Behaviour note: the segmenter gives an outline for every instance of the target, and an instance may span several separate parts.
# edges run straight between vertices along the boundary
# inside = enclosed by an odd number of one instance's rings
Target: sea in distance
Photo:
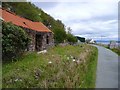
[[[110,41],[112,40],[96,40],[96,43],[101,44],[105,44],[106,45],[110,44]],[[119,45],[120,47],[120,41],[116,41],[116,45]]]

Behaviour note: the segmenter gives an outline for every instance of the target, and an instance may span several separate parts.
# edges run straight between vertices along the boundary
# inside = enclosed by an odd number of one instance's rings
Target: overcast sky
[[[102,38],[111,40],[112,39],[117,39],[118,37],[118,1],[120,0],[74,0],[70,2],[71,1],[61,1],[63,0],[57,2],[53,1],[54,2],[38,2],[40,0],[36,0],[37,2],[33,1],[35,2],[32,1],[33,3],[44,11],[49,14],[56,19],[58,19],[62,21],[65,25],[67,27],[71,27],[73,35],[79,35],[86,38],[92,38],[96,40],[97,39],[101,39],[101,35],[102,37]]]

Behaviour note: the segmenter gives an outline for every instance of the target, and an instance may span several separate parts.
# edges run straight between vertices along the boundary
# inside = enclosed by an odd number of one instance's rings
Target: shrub
[[[13,23],[7,23],[3,22],[2,25],[2,56],[4,61],[8,59],[10,60],[15,58],[22,54],[25,50],[30,40],[28,36],[25,31],[21,28],[12,24]]]
[[[77,38],[75,37],[71,34],[67,34],[67,38],[68,42],[73,43],[77,42]]]

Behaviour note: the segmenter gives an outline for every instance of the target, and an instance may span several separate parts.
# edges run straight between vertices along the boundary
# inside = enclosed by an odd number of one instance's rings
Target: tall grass
[[[3,74],[2,72],[3,78],[3,88],[94,88],[95,84],[95,76],[97,61],[97,49],[94,47],[87,45],[72,46],[68,45],[63,47],[59,46],[49,49],[47,53],[45,54],[37,54],[36,52],[27,54],[23,57],[18,60],[18,61],[6,64],[3,65]]]

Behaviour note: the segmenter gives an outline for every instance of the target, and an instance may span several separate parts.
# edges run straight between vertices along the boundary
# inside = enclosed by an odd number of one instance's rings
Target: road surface
[[[100,46],[96,46],[98,49],[98,58],[97,69],[96,76],[97,74],[96,79],[96,88],[118,88],[118,55],[110,50]]]

